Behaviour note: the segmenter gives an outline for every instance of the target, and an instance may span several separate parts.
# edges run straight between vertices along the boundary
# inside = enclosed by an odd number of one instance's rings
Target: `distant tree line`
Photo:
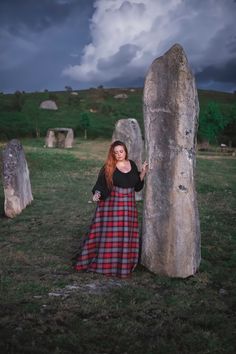
[[[57,102],[63,111],[63,115],[60,114],[60,119],[67,121],[67,117],[73,115],[70,125],[78,135],[82,135],[85,139],[98,136],[108,137],[111,133],[117,119],[128,117],[136,117],[143,129],[142,114],[141,109],[142,105],[138,96],[134,102],[127,100],[120,102],[113,100],[113,95],[99,87],[99,89],[89,90],[89,95],[72,95],[72,89],[69,85],[65,87],[66,92],[62,94],[46,91],[43,93],[28,94],[18,91],[11,95],[0,95],[0,108],[2,124],[0,124],[1,136],[5,136],[9,138],[16,136],[34,136],[38,137],[44,135],[47,122],[42,118],[46,113],[39,111],[39,106],[35,104],[36,100],[45,99],[49,99]],[[223,143],[231,146],[236,146],[236,103],[219,103],[211,99],[200,110],[198,131],[197,138],[198,142],[207,142],[211,144],[218,144]],[[105,123],[106,129],[103,128]]]
[[[228,130],[228,138],[225,133],[227,131],[226,128],[230,126],[232,127],[235,135],[236,129],[236,104],[232,105],[228,111],[223,113],[222,112],[219,104],[213,101],[208,102],[208,103],[203,111],[200,111],[199,121],[198,138],[201,141],[206,141],[210,143],[210,144],[225,143],[232,146],[232,143],[236,143],[235,139],[235,136],[231,136],[230,132]],[[221,139],[222,141],[218,141]]]

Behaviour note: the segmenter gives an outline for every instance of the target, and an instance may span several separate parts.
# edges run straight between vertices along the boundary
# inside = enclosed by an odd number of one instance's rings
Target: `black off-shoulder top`
[[[140,173],[134,161],[130,160],[129,160],[131,165],[131,169],[129,172],[125,173],[126,172],[122,172],[117,168],[116,168],[113,174],[113,185],[118,187],[125,188],[134,188],[135,191],[139,191],[143,188],[144,182],[145,181],[141,181],[140,177]],[[101,199],[105,200],[109,195],[111,191],[108,189],[105,177],[104,170],[104,166],[103,166],[99,173],[97,180],[92,190],[93,195],[97,189],[99,191],[101,192]]]

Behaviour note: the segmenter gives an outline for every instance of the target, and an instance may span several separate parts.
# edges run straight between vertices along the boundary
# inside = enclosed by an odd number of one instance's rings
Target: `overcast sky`
[[[102,86],[107,87],[142,87],[146,73],[153,60],[167,51],[173,44],[178,43],[183,46],[197,81],[198,88],[233,92],[236,88],[236,0],[231,0],[0,0],[0,91],[11,92],[18,90],[32,91],[53,90],[63,90],[65,86],[70,86],[74,89]]]

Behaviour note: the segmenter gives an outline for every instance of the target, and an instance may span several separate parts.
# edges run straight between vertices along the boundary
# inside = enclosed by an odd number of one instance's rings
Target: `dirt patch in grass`
[[[96,160],[100,162],[104,162],[106,158],[111,141],[98,139],[93,141],[79,140],[74,146],[74,155],[79,158],[82,159],[88,160],[89,159]]]

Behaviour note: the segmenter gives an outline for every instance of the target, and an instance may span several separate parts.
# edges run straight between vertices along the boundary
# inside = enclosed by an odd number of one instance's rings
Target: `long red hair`
[[[126,145],[122,142],[118,140],[115,140],[111,145],[108,152],[107,159],[106,159],[104,168],[105,170],[105,176],[107,185],[109,189],[112,189],[113,185],[113,174],[115,170],[117,161],[114,152],[114,148],[117,146],[121,146],[124,148],[126,156],[125,157],[126,161],[128,158],[128,151]]]

